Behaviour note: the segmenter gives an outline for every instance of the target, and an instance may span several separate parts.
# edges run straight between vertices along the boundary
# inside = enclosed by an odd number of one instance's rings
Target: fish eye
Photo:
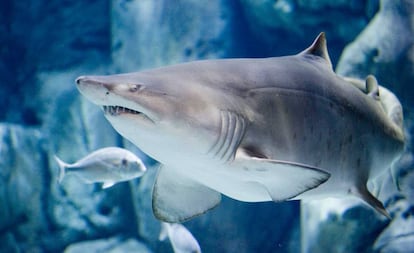
[[[129,87],[129,91],[132,92],[136,92],[140,90],[141,90],[142,86],[138,84],[130,84]]]
[[[122,162],[122,166],[126,166],[128,163],[129,162],[125,159],[122,159],[121,164]]]

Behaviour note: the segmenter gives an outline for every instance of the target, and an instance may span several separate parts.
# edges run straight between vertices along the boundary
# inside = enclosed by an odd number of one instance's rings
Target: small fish
[[[174,253],[201,253],[200,247],[197,241],[188,229],[186,229],[183,225],[175,223],[169,223],[161,222],[161,230],[159,240],[163,241],[168,236],[173,248]]]
[[[67,164],[55,156],[55,159],[59,165],[60,170],[58,182],[61,183],[66,174],[73,174],[77,176],[87,183],[94,183],[99,182],[103,183],[103,188],[108,188],[119,182],[130,180],[141,176],[145,173],[146,168],[142,161],[138,157],[128,150],[116,147],[107,147],[95,151],[73,164]]]

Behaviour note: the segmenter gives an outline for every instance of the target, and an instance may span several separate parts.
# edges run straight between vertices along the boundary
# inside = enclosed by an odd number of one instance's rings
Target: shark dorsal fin
[[[299,54],[309,54],[321,57],[326,61],[330,68],[331,70],[332,68],[332,64],[328,53],[327,46],[326,37],[324,32],[321,32],[314,41],[311,46],[306,49]]]

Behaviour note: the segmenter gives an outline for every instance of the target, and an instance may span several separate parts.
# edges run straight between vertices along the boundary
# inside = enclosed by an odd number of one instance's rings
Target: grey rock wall
[[[375,13],[378,7],[378,1],[374,0],[354,0],[350,1],[346,0],[335,1],[327,0],[310,1],[284,0],[275,1],[267,0],[240,0],[241,4],[247,20],[246,24],[249,29],[258,42],[260,46],[275,55],[292,54],[297,53],[297,49],[303,47],[304,43],[308,43],[309,38],[315,37],[320,31],[324,31],[328,36],[328,40],[330,51],[330,55],[335,65],[343,47],[354,38],[365,26]]]
[[[409,84],[414,78],[413,66],[414,58],[413,50],[414,39],[413,35],[414,25],[414,2],[409,0],[401,0],[389,1],[381,1],[381,9],[369,24],[365,30],[359,35],[356,40],[345,49],[337,68],[337,72],[345,76],[350,76],[364,78],[369,73],[374,74],[380,83],[394,91],[404,104],[413,106],[414,91],[409,88]]]

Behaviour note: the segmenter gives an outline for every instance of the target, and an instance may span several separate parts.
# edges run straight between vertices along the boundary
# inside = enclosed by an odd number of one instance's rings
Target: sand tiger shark
[[[397,98],[388,90],[378,85],[374,77],[370,76],[363,84],[338,76],[333,70],[327,49],[325,36],[322,32],[309,48],[293,56],[253,59],[225,59],[197,61],[131,73],[102,76],[81,76],[76,81],[78,89],[88,100],[102,107],[106,118],[120,134],[163,165],[158,172],[153,191],[153,212],[158,219],[168,222],[182,222],[204,213],[219,204],[222,194],[234,199],[247,202],[279,201],[344,196],[357,196],[384,215],[388,215],[382,203],[367,190],[367,181],[373,179],[388,169],[400,155],[404,146],[402,108]]]

